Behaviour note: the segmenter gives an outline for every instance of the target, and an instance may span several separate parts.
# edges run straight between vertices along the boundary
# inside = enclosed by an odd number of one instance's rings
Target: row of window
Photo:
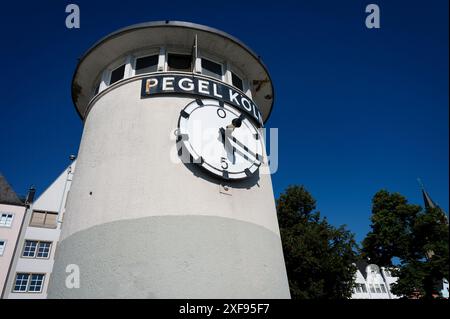
[[[56,228],[57,226],[57,221],[58,213],[54,212],[42,211],[33,211],[32,216],[30,222],[30,226],[37,227],[52,228]]]
[[[369,284],[369,289],[371,293],[388,293],[384,284]],[[367,293],[367,289],[366,284],[358,283],[356,283],[354,288],[354,292],[357,293]]]
[[[36,227],[55,228],[57,227],[57,219],[58,213],[54,212],[42,211],[33,211],[32,216],[30,223],[30,226]],[[14,214],[10,213],[1,213],[0,218],[0,227],[11,227],[13,220]]]
[[[27,273],[17,273],[16,276],[14,285],[13,292],[27,292],[38,293],[42,292],[43,287],[45,278],[45,274]]]
[[[26,239],[22,253],[22,257],[31,258],[49,258],[52,242],[47,241],[27,240]],[[2,256],[5,250],[6,244],[6,240],[1,240],[0,238],[0,256]]]
[[[43,258],[41,259],[49,258],[52,243],[48,241],[26,240],[24,246],[22,253],[22,257],[29,258]]]
[[[109,71],[105,71],[103,78],[98,81],[94,94],[96,94],[104,88],[130,76],[154,72],[158,71],[158,66],[163,65],[159,70],[188,72],[193,72],[196,67],[191,54],[168,53],[167,55],[155,54],[130,59],[117,66],[113,69]],[[197,72],[229,83],[242,91],[245,90],[243,78],[234,72],[230,70],[230,79],[225,79],[226,67],[222,64],[203,57],[200,60],[200,66]],[[127,75],[126,70],[126,68],[128,62],[133,73]],[[161,59],[165,59],[165,61],[161,61]]]

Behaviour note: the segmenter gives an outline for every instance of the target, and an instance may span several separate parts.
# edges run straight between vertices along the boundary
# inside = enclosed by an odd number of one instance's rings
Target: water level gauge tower
[[[84,54],[77,65],[72,84],[73,101],[84,125],[77,161],[77,168],[67,201],[66,212],[49,287],[49,298],[290,298],[270,175],[262,172],[267,163],[262,127],[272,111],[274,92],[268,70],[256,54],[236,38],[216,29],[192,23],[165,21],[138,24],[117,31],[100,40]],[[67,265],[75,265],[79,268],[80,288],[66,286]]]

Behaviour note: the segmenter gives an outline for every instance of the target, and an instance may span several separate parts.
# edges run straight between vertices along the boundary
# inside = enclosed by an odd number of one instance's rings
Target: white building
[[[397,281],[397,277],[393,277],[388,269],[381,267],[381,268],[374,264],[369,264],[363,261],[356,262],[357,269],[355,281],[355,285],[351,299],[395,299],[400,298],[391,292],[391,285]]]
[[[26,200],[20,199],[9,184],[4,176],[0,172],[0,298],[4,298],[7,278],[11,270],[11,266],[17,247],[17,242],[22,229],[24,217],[27,209]]]
[[[75,167],[75,162],[68,166],[58,177],[36,200],[28,210],[24,220],[24,227],[19,238],[18,245],[6,286],[4,298],[15,299],[42,299],[47,297],[47,289],[49,280],[53,267],[56,247],[60,236],[62,222],[65,210],[65,203],[70,187]]]
[[[447,279],[443,279],[443,284],[441,292],[442,297],[446,299],[449,299],[449,283]]]

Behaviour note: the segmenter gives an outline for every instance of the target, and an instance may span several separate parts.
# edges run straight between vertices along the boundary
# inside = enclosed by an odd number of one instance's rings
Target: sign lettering
[[[230,86],[226,85],[222,83],[192,75],[163,74],[165,75],[157,75],[146,77],[142,79],[141,94],[141,98],[145,98],[163,94],[191,94],[198,95],[220,100],[229,104],[235,107],[246,114],[257,122],[259,126],[262,126],[262,117],[260,112],[258,106],[245,95]]]

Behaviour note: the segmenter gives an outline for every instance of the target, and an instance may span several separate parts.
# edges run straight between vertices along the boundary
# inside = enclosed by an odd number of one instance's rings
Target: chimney
[[[34,186],[31,186],[29,189],[25,202],[25,204],[29,205],[30,204],[33,202],[36,190]]]

